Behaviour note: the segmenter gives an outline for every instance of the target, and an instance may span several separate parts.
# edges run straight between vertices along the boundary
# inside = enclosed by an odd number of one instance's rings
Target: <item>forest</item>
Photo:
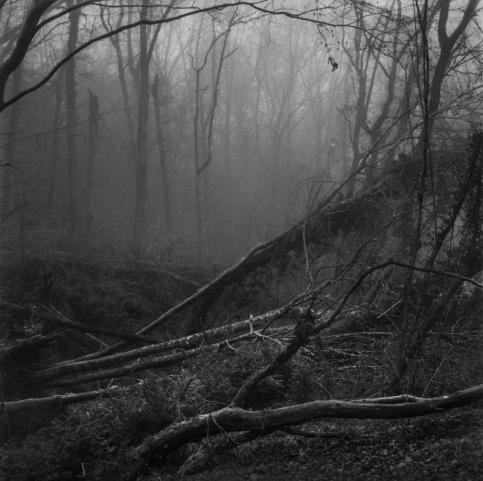
[[[481,480],[483,475],[483,324],[482,206],[483,190],[483,8],[478,0],[0,0],[0,481],[95,480],[147,481],[183,479],[198,480]]]

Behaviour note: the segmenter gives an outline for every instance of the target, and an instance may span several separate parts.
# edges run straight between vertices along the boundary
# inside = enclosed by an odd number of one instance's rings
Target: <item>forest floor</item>
[[[166,480],[214,481],[231,480],[270,481],[353,480],[389,480],[480,481],[483,477],[483,408],[466,408],[442,414],[412,419],[389,421],[373,421],[341,420],[305,425],[303,429],[320,436],[313,438],[276,433],[219,456],[210,470],[192,476],[182,476],[164,471],[148,476],[145,481]]]
[[[154,466],[140,478],[144,481],[175,480],[205,481],[246,480],[252,481],[367,480],[479,481],[483,479],[483,404],[418,418],[386,421],[366,420],[326,420],[298,427],[312,437],[277,432],[218,455],[210,468],[201,473],[189,476],[177,475],[181,459],[173,460],[172,465]],[[57,418],[51,420],[33,419],[20,420],[19,425],[25,432],[16,433],[14,424],[8,426],[16,435],[0,448],[0,479],[20,481],[89,479],[118,480],[128,469],[124,448],[161,428],[163,414],[171,422],[172,407],[181,401],[173,394],[173,400],[164,392],[162,384],[148,384],[146,393],[125,393],[117,398],[94,401],[69,408]],[[151,270],[142,271],[60,262],[33,260],[22,269],[13,268],[7,273],[9,281],[2,289],[4,303],[0,328],[0,340],[11,343],[20,338],[55,328],[49,324],[44,326],[34,315],[19,316],[11,305],[52,305],[79,322],[134,331],[190,292],[193,287]],[[418,371],[425,376],[421,386],[432,386],[427,395],[438,395],[455,391],[481,382],[482,362],[479,310],[468,304],[474,319],[458,325],[450,335],[436,337],[437,343],[427,345]],[[174,392],[194,392],[193,396],[185,395],[195,415],[207,399],[214,403],[229,402],[240,380],[259,362],[265,362],[263,356],[252,348],[235,354],[231,351],[202,357],[184,364],[172,387]],[[377,354],[383,352],[383,339],[361,345],[347,343],[338,347],[368,353],[361,357],[350,381],[345,377],[334,386],[337,399],[361,398],[379,384]],[[319,372],[298,359],[284,381],[291,389],[286,400],[301,402],[312,399],[308,390]],[[47,355],[45,362],[84,354],[83,348],[70,341]],[[326,378],[340,379],[336,369],[346,359],[327,356],[325,363],[318,367]],[[2,468],[7,470],[7,478],[2,478]],[[308,395],[308,399],[298,400],[299,395]],[[147,409],[138,412],[140,405]],[[466,310],[459,313],[463,319]]]

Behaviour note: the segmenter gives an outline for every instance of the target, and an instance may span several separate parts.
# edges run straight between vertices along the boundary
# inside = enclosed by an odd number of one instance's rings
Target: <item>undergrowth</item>
[[[129,450],[146,437],[176,422],[221,408],[229,404],[241,386],[253,372],[269,363],[282,347],[278,341],[258,340],[243,345],[227,343],[215,352],[209,351],[167,372],[153,370],[141,385],[125,389],[112,398],[104,398],[70,407],[41,429],[23,438],[13,436],[0,447],[0,480],[19,481],[90,479],[95,481],[124,480],[130,471]],[[395,317],[384,325],[378,325],[376,330],[388,330],[388,336],[350,339],[332,342],[322,338],[303,349],[276,373],[262,381],[252,393],[249,403],[249,409],[266,409],[318,399],[350,399],[375,394],[387,383],[392,371],[391,357],[397,341],[397,326]],[[156,277],[136,278],[131,274],[113,273],[91,267],[45,265],[33,262],[29,269],[34,274],[31,278],[26,271],[18,271],[7,295],[9,302],[26,304],[49,303],[67,309],[76,320],[124,326],[162,310],[167,297],[176,298],[175,290],[164,294],[164,302],[157,297],[162,290],[163,281]],[[443,319],[434,325],[415,361],[415,367],[412,371],[414,394],[429,396],[460,389],[480,382],[483,360],[478,349],[481,338],[481,298],[467,297],[452,313],[450,321]],[[177,464],[189,454],[188,447],[162,462]],[[35,327],[35,319],[23,319],[11,328],[25,330],[29,325]],[[405,454],[394,458],[401,466],[401,472],[408,471]],[[410,425],[427,432],[425,423],[421,421]]]
[[[21,440],[11,440],[0,447],[0,478],[11,481],[64,480],[86,477],[90,480],[123,479],[129,469],[128,449],[141,441],[144,437],[188,416],[194,415],[194,405],[196,398],[191,397],[190,384],[187,378],[182,374],[174,378],[167,378],[162,381],[154,378],[148,379],[135,389],[129,389],[111,398],[100,399],[68,408],[64,414],[56,418],[47,426]],[[191,402],[185,402],[189,396]]]
[[[107,328],[134,331],[152,319],[156,314],[169,308],[178,300],[190,294],[194,288],[174,282],[164,274],[153,269],[136,270],[82,262],[68,262],[51,259],[30,258],[20,265],[4,266],[0,272],[1,277],[8,280],[0,290],[0,338],[5,339],[21,339],[36,334],[42,334],[58,328],[56,324],[47,322],[40,312],[40,307],[53,307],[72,320],[88,325],[101,325]],[[20,312],[15,306],[25,307],[24,312]]]

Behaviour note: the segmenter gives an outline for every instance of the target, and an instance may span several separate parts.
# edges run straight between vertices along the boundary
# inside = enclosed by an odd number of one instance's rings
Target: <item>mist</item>
[[[211,468],[209,479],[334,479],[481,480],[481,445],[483,270],[483,45],[481,0],[231,0],[103,0],[0,0],[0,478],[13,481],[81,479],[126,481],[179,478]]]
[[[78,255],[132,257],[140,260],[194,262],[200,264],[229,264],[252,246],[275,235],[295,222],[369,156],[373,176],[388,158],[410,148],[410,139],[418,136],[421,113],[417,105],[409,105],[413,130],[408,133],[407,118],[401,120],[405,89],[413,71],[415,44],[414,7],[409,3],[391,11],[378,6],[367,9],[367,18],[359,18],[358,7],[341,3],[305,14],[311,20],[319,17],[321,24],[269,14],[242,6],[193,15],[177,21],[129,29],[86,48],[59,69],[43,87],[15,103],[4,112],[1,152],[4,160],[2,243],[7,252],[20,246],[27,252],[66,251]],[[87,6],[78,16],[66,15],[40,29],[38,44],[34,44],[5,87],[9,98],[36,83],[76,46],[111,32],[126,22],[179,15],[184,6],[169,9],[147,3],[144,9],[127,5]],[[474,120],[461,99],[452,109],[456,131],[465,131]],[[21,2],[15,2],[2,17],[7,42],[4,57],[9,54],[8,27],[23,16]],[[464,64],[467,74],[457,73],[447,83],[473,75],[470,58]],[[448,104],[459,92],[452,91]],[[476,37],[468,35],[470,45]]]

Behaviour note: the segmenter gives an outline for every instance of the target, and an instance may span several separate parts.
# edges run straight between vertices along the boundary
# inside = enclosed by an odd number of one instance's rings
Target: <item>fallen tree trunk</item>
[[[115,379],[127,376],[132,376],[137,372],[153,368],[168,367],[182,362],[201,353],[203,349],[202,347],[192,349],[176,351],[170,354],[144,359],[135,360],[129,363],[116,367],[84,373],[70,377],[51,378],[50,380],[44,379],[42,375],[32,375],[28,377],[28,382],[42,383],[42,387],[52,388],[53,387],[68,387],[79,384],[106,379]],[[212,349],[218,347],[218,345],[212,345]]]
[[[300,317],[306,315],[306,310],[297,306],[298,297],[284,306],[248,319],[184,337],[142,347],[128,351],[100,358],[74,362],[65,362],[37,371],[30,371],[27,376],[28,382],[35,384],[46,384],[52,387],[64,387],[84,382],[128,375],[141,370],[156,367],[164,367],[172,365],[194,356],[201,352],[202,348],[218,348],[227,342],[236,342],[242,339],[250,340],[258,336],[284,334],[293,331],[293,326],[286,326],[274,329],[265,330],[273,321],[286,315]],[[356,327],[353,318],[359,319],[359,313],[347,314],[342,320],[327,328],[325,337],[329,337],[333,332],[338,333]],[[222,341],[213,345],[209,344],[222,337]],[[165,352],[171,350],[177,350],[170,355]],[[244,333],[247,338],[240,338]],[[263,329],[258,332],[253,329]],[[336,338],[341,335],[337,333]],[[235,334],[239,336],[233,338]]]
[[[152,331],[175,313],[203,299],[213,296],[217,297],[230,285],[240,283],[247,275],[271,262],[282,257],[295,248],[303,248],[304,242],[308,244],[315,242],[320,243],[325,233],[338,230],[344,225],[350,225],[352,231],[356,227],[364,227],[371,212],[370,206],[374,209],[376,200],[383,194],[382,184],[378,184],[349,199],[327,207],[328,200],[323,202],[308,216],[279,235],[268,241],[257,246],[236,264],[223,272],[212,281],[204,286],[195,293],[168,311],[140,330],[140,334]]]
[[[245,331],[248,333],[252,328],[261,327],[267,324],[286,313],[287,309],[285,306],[262,314],[257,316],[253,316],[245,320],[215,328],[188,336],[154,344],[112,355],[96,359],[81,361],[60,363],[32,374],[32,380],[38,382],[56,378],[62,376],[99,369],[122,364],[135,359],[139,359],[171,350],[178,349],[188,349],[196,347],[221,337],[227,338],[232,335]]]
[[[239,342],[257,338],[260,334],[254,331],[212,344],[203,344],[196,348],[185,350],[177,350],[173,353],[147,358],[141,358],[120,366],[101,370],[94,370],[93,372],[81,373],[78,376],[54,378],[48,381],[42,377],[42,374],[36,376],[34,372],[28,379],[29,383],[42,381],[42,387],[68,387],[73,385],[105,379],[114,379],[126,376],[130,376],[137,372],[153,368],[167,367],[178,364],[185,360],[189,359],[207,351],[216,351],[222,348]]]
[[[78,403],[103,397],[110,397],[118,393],[121,388],[117,387],[111,387],[111,388],[96,390],[80,393],[72,393],[61,395],[55,395],[46,397],[25,399],[16,401],[0,402],[0,408],[2,413],[10,414],[32,410],[45,409],[54,409],[62,407],[69,404]]]
[[[73,321],[62,313],[58,311],[50,309],[44,309],[45,315],[43,316],[43,320],[53,322],[61,325],[67,328],[76,330],[87,333],[95,333],[119,339],[123,339],[127,341],[131,341],[140,344],[151,344],[159,342],[159,339],[152,337],[144,336],[118,330],[110,329],[99,326],[87,325],[79,322]]]
[[[335,232],[348,226],[353,230],[357,228],[367,228],[368,220],[373,219],[373,210],[380,207],[379,200],[385,193],[387,178],[383,178],[380,182],[350,198],[331,205],[336,192],[332,194],[322,202],[306,217],[279,235],[268,241],[257,246],[238,262],[220,274],[216,278],[135,333],[141,335],[151,332],[178,313],[195,304],[209,301],[209,305],[213,304],[216,300],[229,286],[240,283],[247,275],[264,266],[286,256],[287,253],[297,248],[301,248],[306,244],[315,243],[320,244],[328,232]],[[83,360],[96,358],[108,355],[126,346],[128,342],[121,342],[103,350],[78,359]]]
[[[198,442],[207,437],[222,433],[245,431],[262,432],[324,418],[383,419],[391,419],[413,417],[435,413],[463,406],[483,399],[483,384],[476,386],[447,395],[431,398],[424,398],[406,403],[394,403],[391,397],[386,404],[380,399],[373,403],[366,403],[335,400],[323,400],[269,410],[259,411],[250,411],[234,407],[229,407],[175,424],[160,432],[148,437],[138,446],[131,451],[132,456],[137,463],[137,468],[148,462],[150,457],[155,454],[161,454],[170,452],[188,443]]]
[[[112,364],[118,366],[107,369],[101,369],[93,365],[87,369],[77,369],[73,371],[65,371],[58,368],[53,368],[31,373],[27,382],[37,384],[41,383],[48,387],[67,387],[82,383],[105,379],[117,378],[135,373],[146,369],[172,366],[209,350],[215,351],[226,345],[233,344],[244,340],[248,341],[259,336],[264,339],[273,335],[285,335],[293,331],[294,325],[268,331],[265,336],[257,332],[248,332],[235,338],[228,338],[213,344],[206,344],[202,343],[198,346],[187,350],[177,350],[173,353],[145,359],[143,355],[137,356],[135,361],[127,364],[126,359]],[[336,341],[357,338],[367,336],[373,337],[390,336],[389,332],[357,332],[345,334],[322,336],[321,339],[328,341]],[[120,361],[123,356],[119,353],[118,357]],[[292,339],[288,337],[284,341],[288,342]],[[66,368],[71,366],[60,366]],[[89,363],[93,361],[83,361]]]
[[[252,329],[252,318],[238,323],[237,327],[250,328],[250,332],[233,339],[226,339],[220,343],[206,345],[202,344],[195,348],[175,352],[171,354],[144,359],[140,355],[133,361],[126,364],[125,353],[110,357],[109,363],[116,362],[121,366],[101,370],[103,359],[80,362],[76,364],[68,364],[43,371],[30,373],[30,381],[38,383],[52,379],[47,385],[59,387],[108,378],[116,378],[154,367],[164,367],[175,364],[194,356],[206,349],[217,349],[228,342],[235,342],[261,336]],[[275,372],[280,366],[286,362],[304,345],[313,337],[323,331],[331,335],[338,323],[338,319],[347,301],[367,277],[376,271],[394,265],[405,267],[407,265],[390,260],[384,263],[372,267],[363,272],[346,293],[333,311],[326,311],[322,313],[311,312],[306,309],[301,309],[300,313],[305,319],[301,319],[294,331],[294,336],[284,348],[269,365],[252,374],[246,381],[233,400],[233,404],[241,406],[248,397],[250,392],[260,380]],[[267,322],[287,312],[303,302],[318,294],[324,286],[320,286],[312,291],[302,294],[281,308],[267,313],[258,318]],[[200,338],[196,335],[171,341],[163,346],[189,345],[190,339],[199,342]],[[66,379],[62,379],[69,371],[73,367],[82,374]],[[211,333],[227,332],[228,325],[220,330],[212,330]],[[439,272],[444,275],[457,276],[453,273]],[[85,370],[95,370],[95,372],[84,373]],[[147,345],[146,349],[154,348]],[[155,350],[160,347],[154,346]],[[313,316],[322,316],[317,318]]]
[[[32,381],[39,382],[51,380],[63,376],[121,365],[135,359],[139,359],[176,349],[191,349],[210,342],[221,337],[229,341],[229,336],[250,332],[253,328],[264,328],[275,320],[287,315],[294,315],[299,318],[304,314],[304,310],[293,306],[293,301],[284,306],[255,316],[251,316],[247,319],[200,332],[187,336],[146,346],[99,358],[75,361],[65,361],[32,373]],[[343,319],[328,328],[320,338],[344,339],[344,337],[353,337],[364,333],[350,331],[357,331],[360,327],[360,314],[356,312],[345,315]],[[376,333],[365,333],[371,335],[379,335]]]

